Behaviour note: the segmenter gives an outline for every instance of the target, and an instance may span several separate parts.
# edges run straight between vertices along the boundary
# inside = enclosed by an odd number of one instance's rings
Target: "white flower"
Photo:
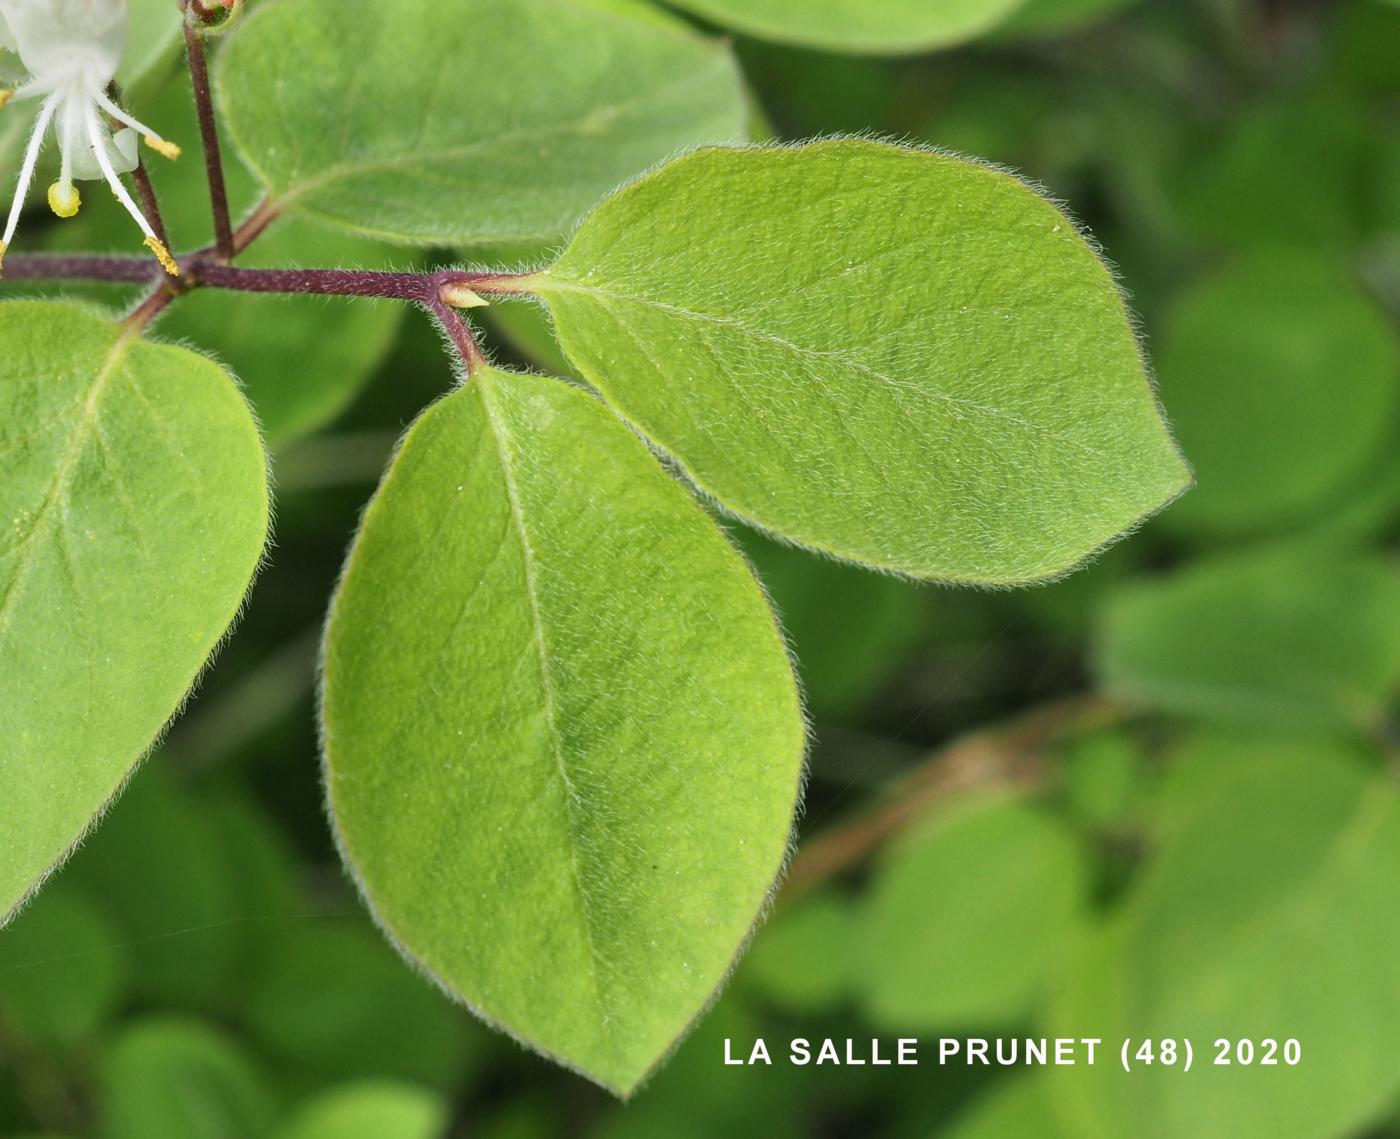
[[[12,241],[45,139],[51,128],[60,150],[60,176],[47,192],[50,206],[60,218],[76,215],[82,201],[74,181],[104,179],[139,226],[149,247],[171,275],[179,275],[177,266],[119,177],[137,166],[138,135],[161,154],[174,158],[180,150],[119,108],[106,94],[125,50],[127,27],[127,0],[0,0],[0,48],[17,54],[28,78],[13,91],[0,92],[0,108],[10,101],[35,100],[39,105],[24,157],[12,206],[0,243],[0,261]],[[123,124],[114,134],[108,119]]]

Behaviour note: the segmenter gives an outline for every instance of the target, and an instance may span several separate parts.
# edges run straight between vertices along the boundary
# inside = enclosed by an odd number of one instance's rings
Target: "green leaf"
[[[1075,227],[1055,206],[1004,172],[936,153],[866,141],[838,140],[785,149],[708,149],[679,158],[612,196],[582,224],[557,264],[528,282],[551,306],[562,345],[586,379],[708,493],[745,519],[807,546],[900,573],[974,582],[1021,583],[1062,573],[1175,496],[1190,479],[1159,414],[1124,304],[1107,270]]]
[[[103,1060],[101,1139],[152,1139],[158,1135],[185,1139],[262,1139],[270,1133],[275,1110],[263,1077],[233,1041],[217,1031],[196,1022],[170,1018],[136,1021],[111,1047]]]
[[[855,970],[854,963],[855,922],[850,901],[840,893],[828,892],[805,899],[790,909],[783,909],[760,930],[739,974],[743,981],[777,1007],[799,1013],[825,1012],[840,1006],[851,995]]]
[[[227,997],[239,970],[240,956],[251,930],[237,918],[248,915],[240,905],[239,890],[256,870],[234,860],[200,801],[175,786],[159,755],[137,773],[126,790],[119,807],[75,854],[62,880],[82,889],[129,943],[134,987],[139,997],[169,1005],[208,1007]]]
[[[948,1127],[938,1132],[939,1139],[1022,1139],[1033,1135],[1037,1139],[1072,1139],[1057,1122],[1045,1076],[1017,1076],[999,1081],[988,1092],[980,1097]]]
[[[1205,237],[1234,246],[1267,243],[1291,246],[1343,247],[1361,236],[1367,190],[1375,175],[1370,165],[1385,145],[1365,105],[1350,94],[1318,87],[1267,96],[1230,118],[1217,144],[1181,169],[1176,194],[1185,210],[1185,219]]]
[[[878,867],[863,927],[862,1000],[871,1023],[893,1029],[975,1027],[1014,1023],[1031,1010],[1079,924],[1086,887],[1084,862],[1070,835],[1051,816],[1003,794],[962,805],[902,839]]]
[[[672,5],[746,34],[782,42],[836,51],[875,54],[906,54],[951,46],[973,39],[995,27],[1027,0],[856,0],[684,0],[668,0]]]
[[[1061,35],[1076,31],[1087,25],[1108,19],[1141,0],[1029,0],[1012,14],[1000,30],[1009,36],[1040,36]]]
[[[298,920],[262,943],[262,958],[248,975],[248,997],[239,1010],[249,1030],[268,1054],[294,1069],[320,1079],[397,1078],[447,1089],[463,1077],[468,1057],[468,1023],[444,997],[406,967],[370,930],[327,920]]]
[[[347,406],[390,349],[407,306],[397,303],[246,293],[204,289],[182,296],[161,319],[161,336],[187,342],[214,356],[237,377],[255,410],[269,447],[276,449],[323,426]],[[407,269],[403,251],[294,217],[277,220],[238,261],[245,268],[276,268],[291,266]],[[161,196],[163,217],[176,249],[209,246],[214,240],[204,164],[193,153],[180,161],[150,168]],[[51,228],[46,245],[64,251],[112,250],[129,254],[139,239],[128,215],[110,195],[94,195],[76,218]],[[167,84],[139,113],[192,151],[199,149],[198,127],[187,80]],[[262,193],[255,179],[236,162],[225,162],[227,191],[235,214],[252,209]],[[71,282],[56,286],[71,292]]]
[[[620,1093],[631,1090],[686,1029],[724,976],[776,877],[786,846],[801,762],[803,731],[792,675],[771,614],[745,565],[699,509],[601,403],[556,382],[485,369],[417,421],[365,517],[332,611],[326,642],[323,706],[328,792],[341,846],[382,926],[408,953],[488,1019]]]
[[[640,5],[569,0],[400,0],[361,6],[348,17],[341,0],[268,0],[243,20],[221,52],[217,92],[235,142],[281,208],[395,241],[424,245],[546,240],[562,235],[599,197],[630,176],[687,145],[742,138],[747,114],[741,82],[729,50]],[[361,80],[347,83],[346,60]]]
[[[1395,420],[1400,416],[1400,339],[1381,309],[1343,267],[1324,257],[1298,252],[1268,252],[1245,257],[1188,291],[1180,300],[1161,334],[1160,365],[1162,398],[1199,473],[1201,487],[1167,518],[1173,526],[1208,536],[1269,533],[1319,518],[1371,480],[1393,449]]]
[[[412,1085],[379,1080],[344,1086],[324,1094],[302,1107],[287,1126],[277,1132],[278,1139],[348,1139],[355,1136],[377,1139],[439,1139],[448,1125],[448,1104],[439,1096]]]
[[[808,712],[818,721],[857,722],[882,685],[926,636],[928,621],[918,586],[785,546],[749,531],[741,535],[745,550],[769,596],[794,653]]]
[[[119,326],[75,307],[41,301],[0,304],[0,677],[0,707],[6,709],[0,773],[0,922],[59,863],[112,797],[178,707],[235,615],[262,553],[269,521],[265,455],[247,405],[224,371],[186,349],[137,341]]]
[[[1125,906],[1079,953],[1062,994],[1043,1019],[1046,1029],[1112,1041],[1190,1038],[1196,1055],[1189,1075],[1178,1067],[1140,1066],[1126,1077],[1113,1056],[1093,1067],[1061,1068],[1046,1083],[1070,1133],[1088,1139],[1177,1139],[1181,1136],[1228,1139],[1317,1139],[1368,1132],[1367,1125],[1392,1105],[1400,1086],[1400,994],[1394,982],[1394,948],[1400,930],[1396,883],[1400,878],[1400,805],[1393,782],[1374,768],[1377,760],[1324,741],[1262,736],[1243,747],[1235,735],[1194,744],[1202,753],[1194,805],[1178,804],[1179,818]],[[1263,1040],[1301,1042],[1301,1066],[1262,1066]],[[1253,1041],[1254,1064],[1216,1066],[1216,1039]]]
[[[1100,681],[1114,693],[1159,709],[1220,720],[1369,730],[1380,728],[1400,680],[1400,576],[1389,563],[1297,549],[1203,561],[1172,577],[1130,585],[1111,596],[1094,662]]]
[[[0,933],[0,1022],[30,1041],[66,1046],[89,1036],[110,1016],[123,996],[127,980],[126,959],[115,932],[95,909],[72,891],[61,887],[45,891],[12,925]]]

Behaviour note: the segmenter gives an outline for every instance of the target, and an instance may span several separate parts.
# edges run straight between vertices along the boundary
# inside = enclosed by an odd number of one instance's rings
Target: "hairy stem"
[[[471,376],[488,362],[471,329],[470,325],[460,312],[444,303],[436,293],[432,298],[422,302],[451,341],[463,363],[467,376]]]
[[[181,7],[185,10],[184,35],[188,64],[199,123],[212,211],[215,236],[214,246],[218,260],[227,263],[237,252],[232,229],[219,140],[212,99],[206,56],[202,36],[189,15],[189,0],[185,0]]]
[[[998,786],[1036,786],[1045,779],[1045,751],[1057,741],[1081,731],[1110,726],[1134,717],[1135,710],[1097,696],[1076,696],[1042,705],[1009,722],[962,736],[938,751],[897,784],[885,801],[850,822],[817,835],[803,843],[793,862],[778,900],[787,905],[834,876],[861,863],[889,839],[951,799],[974,790]]]
[[[33,254],[10,257],[5,263],[5,280],[79,280],[116,283],[147,283],[157,281],[163,274],[163,269],[151,258],[102,255]]]

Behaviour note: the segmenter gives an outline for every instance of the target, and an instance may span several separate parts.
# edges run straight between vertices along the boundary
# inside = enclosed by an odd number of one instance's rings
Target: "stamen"
[[[107,151],[107,140],[94,108],[89,104],[85,109],[88,135],[100,168],[113,193],[136,221],[146,238],[145,244],[153,252],[165,271],[173,277],[181,276],[179,267],[128,193],[114,169]]]
[[[56,181],[48,188],[48,202],[53,213],[59,217],[65,219],[73,217],[79,212],[81,205],[81,196],[75,185],[70,182],[66,185],[61,181]]]
[[[469,309],[489,306],[489,302],[471,289],[460,283],[448,283],[441,286],[439,293],[439,297],[442,302],[452,307],[460,309]]]
[[[26,149],[12,206],[4,232],[0,239],[0,263],[3,262],[4,252],[12,242],[37,163],[44,138],[59,102],[59,94],[50,95],[42,105],[36,120]]]
[[[181,276],[181,271],[179,265],[174,259],[165,245],[154,236],[146,238],[144,243],[153,253],[167,274],[177,278]]]
[[[9,89],[0,90],[0,109],[2,109],[13,99],[15,92]]]
[[[178,145],[165,139],[125,111],[103,93],[100,88],[93,87],[92,92],[94,101],[116,120],[136,131],[153,150],[165,157],[172,160],[181,156],[181,149]]]
[[[144,141],[149,147],[169,160],[175,160],[181,157],[182,151],[178,144],[152,135],[144,135]]]

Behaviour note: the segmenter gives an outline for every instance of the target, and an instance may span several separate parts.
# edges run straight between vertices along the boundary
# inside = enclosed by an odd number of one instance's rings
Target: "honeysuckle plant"
[[[1020,586],[1064,575],[1180,494],[1190,474],[1164,423],[1123,296],[1095,249],[1061,208],[1009,173],[971,159],[866,138],[751,146],[745,87],[727,43],[638,0],[261,0],[219,41],[211,82],[204,37],[228,6],[190,2],[178,11],[207,178],[214,241],[189,249],[164,218],[134,140],[174,153],[114,93],[126,6],[107,0],[0,0],[0,34],[27,71],[3,115],[35,109],[4,241],[13,241],[49,138],[60,156],[48,202],[62,219],[79,208],[78,180],[103,178],[157,257],[10,251],[0,318],[0,911],[12,917],[100,815],[185,701],[269,553],[269,460],[253,407],[220,360],[160,336],[195,293],[327,294],[416,305],[444,332],[443,394],[407,430],[356,535],[325,626],[320,712],[328,812],[346,865],[386,936],[446,990],[506,1032],[625,1096],[666,1056],[720,986],[779,881],[799,797],[806,731],[791,662],[761,586],[716,519],[727,514],[809,550],[907,577],[978,586]],[[295,238],[456,252],[477,268],[359,269],[235,264]],[[570,375],[552,377],[499,367],[471,321],[481,312],[542,304]],[[825,28],[886,51],[912,50],[973,35],[975,22],[887,21],[872,4],[869,26]],[[23,294],[34,280],[130,283],[145,293],[123,312]],[[277,389],[296,389],[349,328],[270,365]],[[230,139],[259,193],[238,222],[221,152]],[[743,27],[781,35],[785,17],[771,4],[733,17]],[[290,431],[245,375],[269,433]],[[729,5],[694,3],[695,11],[724,20]]]

